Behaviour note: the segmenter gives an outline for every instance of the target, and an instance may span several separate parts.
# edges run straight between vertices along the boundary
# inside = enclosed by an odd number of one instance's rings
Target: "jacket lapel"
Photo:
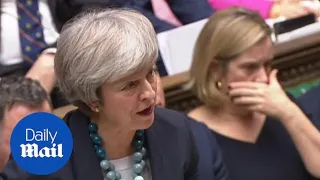
[[[150,160],[152,175],[152,180],[176,180],[183,179],[183,174],[179,174],[179,172],[183,172],[183,170],[179,168],[179,164],[183,161],[179,155],[178,149],[177,136],[175,136],[175,128],[171,124],[161,120],[161,117],[156,117],[153,125],[148,129],[146,133],[147,139],[147,147]]]
[[[88,129],[87,130],[89,120],[83,114],[78,111],[74,111],[68,121],[70,130],[71,130],[73,137],[73,153],[71,158],[71,162],[74,176],[74,179],[81,180],[103,180],[102,172],[99,164],[100,164],[99,160],[95,153],[94,148],[90,139]]]
[[[146,132],[146,143],[151,167],[152,179],[155,180],[184,180],[183,166],[185,161],[184,156],[180,154],[179,143],[181,137],[178,135],[181,133],[176,133],[177,127],[166,121],[156,116],[153,124]],[[66,115],[67,122],[72,133],[74,142],[73,153],[71,158],[71,162],[74,178],[78,180],[103,180],[103,178],[98,157],[95,154],[94,148],[90,139],[87,127],[89,122],[85,115],[77,111],[73,111],[68,118]]]

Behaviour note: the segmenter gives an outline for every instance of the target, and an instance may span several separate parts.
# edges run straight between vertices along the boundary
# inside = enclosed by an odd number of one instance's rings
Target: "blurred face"
[[[4,130],[3,123],[4,122],[1,122],[0,127],[0,171],[2,170],[8,160],[9,156],[9,155],[6,151],[3,145]]]
[[[164,108],[165,106],[165,97],[164,90],[162,84],[160,75],[157,72],[156,76],[157,80],[157,84],[156,99],[156,105],[157,107],[161,107]]]
[[[223,84],[226,86],[231,82],[247,81],[256,82],[268,83],[268,74],[270,70],[270,63],[273,58],[273,47],[271,39],[267,37],[267,39],[249,49],[240,56],[232,61],[230,63],[227,68],[227,72],[224,77],[222,85]],[[228,87],[223,87],[226,88]]]
[[[154,109],[156,101],[157,81],[157,77],[155,69],[155,66],[150,66],[129,76],[119,80],[113,83],[107,83],[107,82],[103,85],[101,90],[103,103],[99,108],[99,119],[103,118],[108,123],[114,127],[120,127],[123,129],[133,130],[144,129],[150,127],[153,122],[154,118]]]
[[[29,107],[25,105],[19,103],[15,103],[11,108],[6,110],[4,114],[4,121],[2,125],[0,127],[1,128],[0,133],[1,142],[0,147],[0,169],[7,161],[9,157],[10,153],[10,142],[11,134],[14,128],[18,122],[26,116],[32,113],[37,112],[51,112],[51,107],[48,101],[44,101],[42,104],[37,107]]]

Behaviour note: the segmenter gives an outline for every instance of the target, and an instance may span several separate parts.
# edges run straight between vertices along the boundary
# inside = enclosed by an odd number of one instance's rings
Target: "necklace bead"
[[[99,158],[101,160],[100,162],[100,166],[104,174],[104,179],[107,180],[124,180],[119,172],[115,170],[115,168],[113,164],[108,160],[107,159],[106,151],[104,149],[102,145],[102,139],[100,135],[98,133],[98,126],[94,123],[89,123],[88,128],[90,135],[91,140],[95,149],[96,154]],[[147,153],[146,148],[143,147],[144,143],[144,131],[142,130],[137,130],[135,134],[134,139],[132,143],[132,147],[135,151],[132,157],[133,163],[133,179],[136,180],[145,180],[142,176],[142,174],[146,164],[145,160],[147,156]]]
[[[133,179],[136,180],[143,180],[145,179],[141,176],[137,176]]]
[[[110,166],[110,164],[108,160],[102,160],[100,163],[100,167],[104,170],[108,170]]]

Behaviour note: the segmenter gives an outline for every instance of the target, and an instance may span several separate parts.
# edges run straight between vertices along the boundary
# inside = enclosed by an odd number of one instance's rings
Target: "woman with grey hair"
[[[224,179],[226,173],[221,171],[225,168],[222,166],[221,155],[217,153],[215,142],[209,130],[202,124],[191,121],[184,114],[156,107],[157,80],[156,76],[155,63],[158,56],[158,49],[155,31],[147,18],[135,11],[119,9],[108,9],[103,11],[87,13],[74,19],[64,27],[59,38],[55,60],[55,70],[59,86],[70,102],[79,107],[77,110],[69,112],[64,119],[70,128],[73,138],[73,151],[70,161],[58,172],[49,175],[45,178],[72,180],[118,180],[122,179],[131,180],[171,180]],[[12,160],[5,170],[5,174],[11,179],[32,179],[37,177],[26,173],[21,173]],[[203,153],[203,156],[199,156],[199,152]],[[200,141],[195,141],[196,137]]]

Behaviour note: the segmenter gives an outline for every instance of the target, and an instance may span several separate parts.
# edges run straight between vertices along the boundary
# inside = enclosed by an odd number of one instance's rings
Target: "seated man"
[[[0,15],[1,29],[0,33],[1,35],[0,40],[1,44],[0,55],[0,77],[5,77],[13,75],[18,76],[25,76],[39,81],[44,88],[52,97],[52,105],[55,107],[59,107],[68,104],[68,101],[62,99],[61,94],[54,88],[55,84],[55,77],[53,69],[56,41],[59,36],[57,29],[61,26],[60,21],[56,16],[58,15],[63,16],[64,12],[61,10],[56,8],[55,1],[36,0],[30,1],[13,1],[0,1],[1,12]]]
[[[12,76],[13,77],[0,78],[0,119],[1,123],[0,136],[2,140],[0,146],[0,171],[6,163],[9,157],[10,153],[10,139],[11,133],[16,124],[23,118],[28,115],[34,112],[42,111],[51,112],[51,109],[49,101],[48,96],[45,90],[40,84],[39,82],[28,78]]]

